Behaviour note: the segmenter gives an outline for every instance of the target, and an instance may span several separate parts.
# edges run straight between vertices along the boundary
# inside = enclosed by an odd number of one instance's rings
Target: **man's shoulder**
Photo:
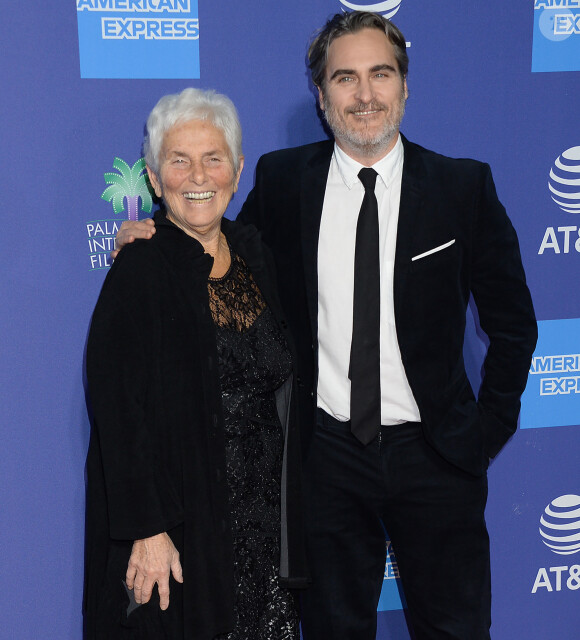
[[[318,157],[324,158],[332,155],[334,144],[332,140],[325,140],[303,145],[277,150],[264,154],[260,159],[260,164],[273,165],[294,165],[298,163],[302,164]]]
[[[416,162],[422,162],[427,167],[434,170],[438,169],[445,172],[460,173],[478,173],[489,171],[489,166],[484,162],[470,158],[448,156],[422,146],[408,140],[403,135],[403,141],[405,153],[405,159],[411,163]]]

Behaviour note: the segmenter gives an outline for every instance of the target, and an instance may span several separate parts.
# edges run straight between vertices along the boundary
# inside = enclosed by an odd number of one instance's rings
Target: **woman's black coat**
[[[94,313],[87,346],[87,377],[94,420],[87,459],[86,567],[85,584],[85,625],[87,638],[115,638],[114,629],[141,623],[139,617],[154,615],[174,638],[209,639],[233,627],[233,587],[232,544],[227,492],[224,437],[215,331],[208,303],[207,282],[213,260],[198,243],[168,221],[162,211],[155,216],[157,232],[151,241],[138,241],[122,250],[107,276]],[[286,434],[282,483],[282,547],[280,573],[283,586],[303,587],[306,581],[300,506],[300,452],[299,433],[293,401],[294,383],[291,379],[277,393],[277,405]],[[133,540],[151,536],[167,531],[180,553],[184,578],[183,586],[170,579],[170,609],[160,613],[157,601],[128,611],[129,595],[123,584]],[[232,248],[244,259],[289,344],[292,345],[275,290],[272,260],[254,228],[223,219],[222,228]]]

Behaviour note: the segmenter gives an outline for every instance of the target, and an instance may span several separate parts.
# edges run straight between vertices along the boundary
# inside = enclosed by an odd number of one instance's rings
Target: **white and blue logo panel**
[[[403,609],[406,605],[402,599],[402,588],[400,584],[400,579],[398,565],[393,550],[391,542],[388,540],[386,541],[387,553],[383,585],[377,609],[379,611],[390,611]]]
[[[196,79],[200,78],[198,0],[77,0],[77,11],[81,78],[132,79]]]
[[[538,342],[531,365],[526,389],[522,397],[522,406],[520,418],[521,429],[576,425],[580,424],[580,318],[555,320],[538,321],[539,336]]]
[[[576,71],[580,70],[580,0],[534,0],[534,17],[532,63],[532,72]]]

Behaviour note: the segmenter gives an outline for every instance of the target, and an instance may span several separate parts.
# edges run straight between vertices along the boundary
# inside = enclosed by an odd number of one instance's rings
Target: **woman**
[[[293,376],[287,331],[275,293],[271,261],[255,230],[222,218],[237,187],[243,165],[240,127],[234,106],[225,96],[209,91],[188,89],[161,99],[149,116],[144,148],[150,182],[165,207],[155,214],[157,232],[152,240],[127,246],[110,269],[94,312],[87,348],[87,374],[94,419],[87,461],[87,524],[85,605],[87,638],[274,640],[299,638],[297,615],[288,586],[304,586],[305,570],[299,509],[299,442],[292,397]]]

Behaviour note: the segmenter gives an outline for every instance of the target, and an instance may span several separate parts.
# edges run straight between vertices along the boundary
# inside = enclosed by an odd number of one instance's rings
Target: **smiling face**
[[[324,86],[319,88],[320,106],[340,148],[356,160],[367,165],[372,164],[387,154],[395,144],[403,116],[408,95],[406,80],[400,74],[393,47],[382,30],[367,28],[360,31],[338,37],[331,44],[328,51]]]
[[[230,151],[222,131],[207,120],[192,120],[187,122],[178,124],[168,130],[164,137],[161,149],[158,175],[148,166],[147,171],[156,195],[164,199],[168,218],[189,235],[201,241],[219,231],[221,220],[230,201],[237,188],[243,164],[243,157],[240,157],[240,168],[235,174]]]

